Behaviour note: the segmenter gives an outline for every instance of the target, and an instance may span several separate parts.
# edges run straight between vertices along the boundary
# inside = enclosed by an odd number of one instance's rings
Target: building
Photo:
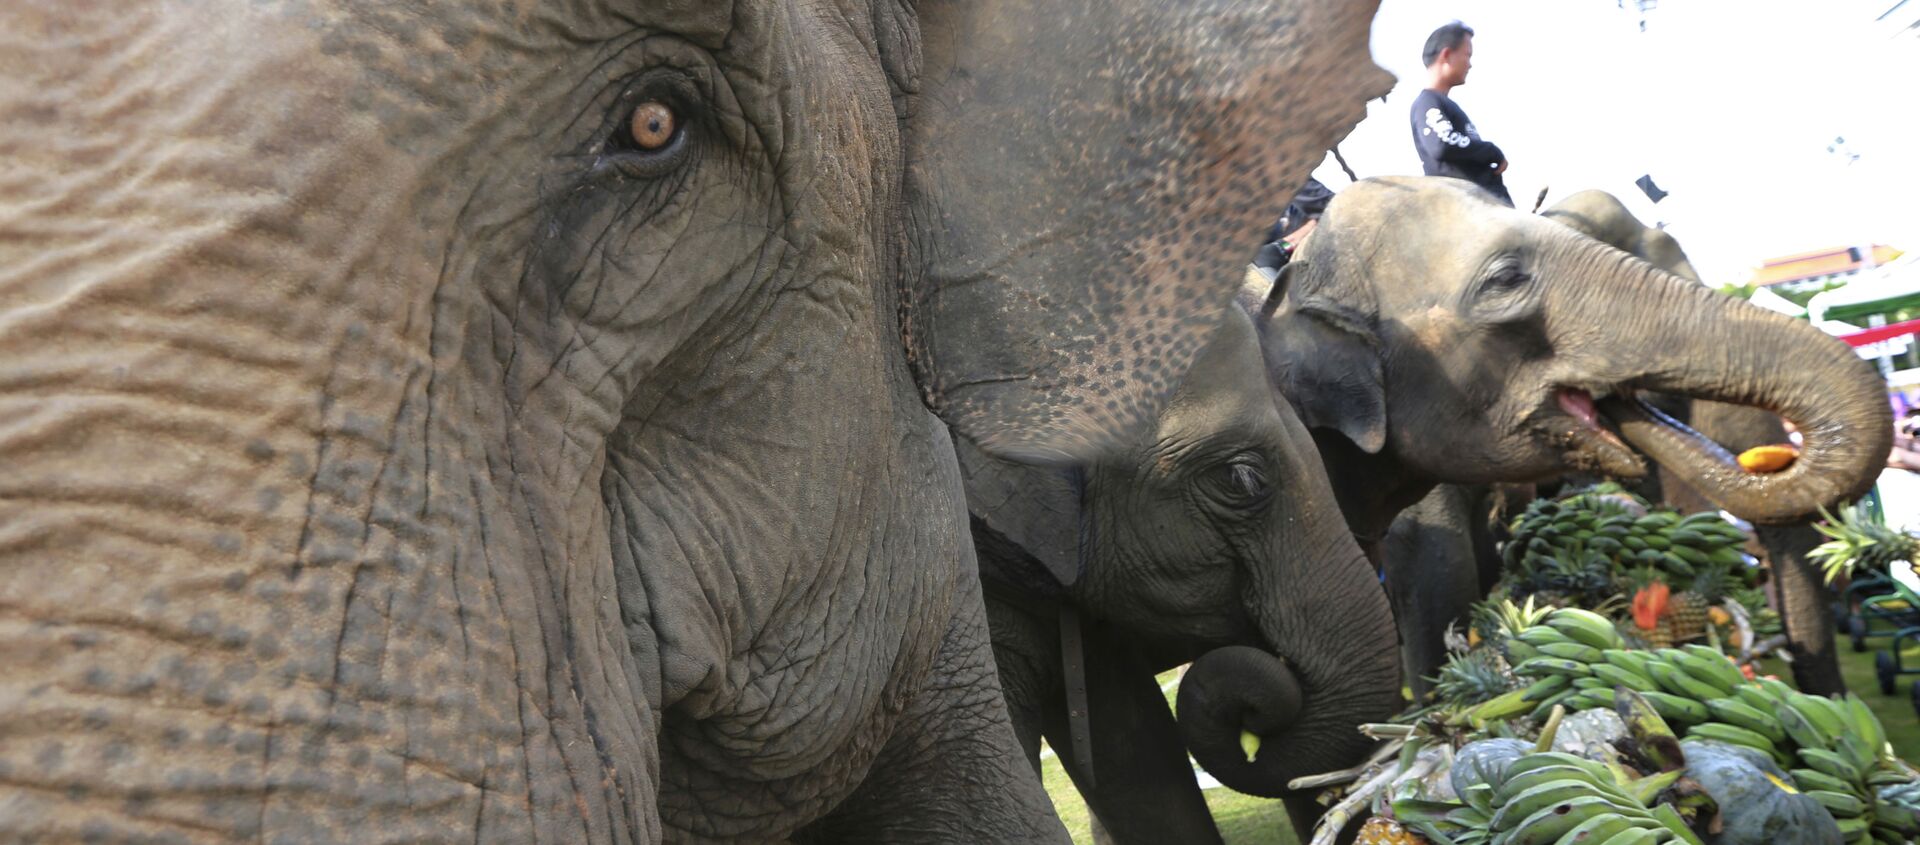
[[[1864,270],[1885,264],[1900,256],[1902,251],[1889,246],[1876,244],[1871,247],[1871,261],[1865,261],[1867,251],[1859,247],[1838,247],[1769,259],[1755,273],[1750,282],[1755,288],[1767,288],[1787,299],[1802,304],[1815,293],[1843,285]]]

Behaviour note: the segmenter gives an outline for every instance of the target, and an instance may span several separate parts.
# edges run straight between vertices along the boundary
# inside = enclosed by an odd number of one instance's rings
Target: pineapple
[[[1884,572],[1896,561],[1913,561],[1920,552],[1920,539],[1890,527],[1868,515],[1858,504],[1841,506],[1838,516],[1821,511],[1825,520],[1815,528],[1830,539],[1811,552],[1810,558],[1821,562],[1826,570],[1826,580],[1830,583],[1842,573],[1850,575],[1856,569],[1862,568],[1874,572]]]
[[[1499,696],[1519,685],[1503,659],[1492,649],[1483,648],[1452,656],[1439,672],[1435,680],[1434,693],[1439,703],[1450,709],[1463,709]]]
[[[1397,821],[1377,816],[1368,820],[1361,829],[1355,841],[1356,845],[1427,845],[1427,839],[1407,829]]]
[[[1665,620],[1668,624],[1668,636],[1673,640],[1690,640],[1704,636],[1708,617],[1709,603],[1698,593],[1690,590],[1674,594],[1669,606],[1669,613]]]
[[[1689,640],[1704,636],[1709,618],[1709,609],[1720,603],[1726,594],[1728,577],[1727,569],[1720,567],[1708,566],[1700,569],[1689,589],[1672,595],[1668,618],[1671,622],[1671,636],[1677,640]]]

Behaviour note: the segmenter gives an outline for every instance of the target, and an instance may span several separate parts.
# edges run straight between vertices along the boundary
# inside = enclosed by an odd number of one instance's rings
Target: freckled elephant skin
[[[1251,319],[1235,307],[1149,431],[1067,471],[1030,471],[963,450],[962,463],[988,597],[996,660],[1017,733],[1030,756],[1044,734],[1112,842],[1220,842],[1187,758],[1189,754],[1225,785],[1249,793],[1283,797],[1290,779],[1355,764],[1368,748],[1356,725],[1392,716],[1401,704],[1392,619],[1381,587],[1339,515],[1310,435],[1267,380]],[[1060,642],[1061,607],[1076,608],[1082,635],[1090,746],[1084,766],[1069,720]],[[1176,723],[1154,674],[1187,661]],[[1241,748],[1243,730],[1262,737],[1261,753],[1251,763]]]
[[[1113,442],[1157,410],[1198,349],[1244,250],[1219,246],[1264,224],[1266,197],[1299,180],[1385,78],[1365,58],[1369,2],[1109,2],[987,4],[672,0],[488,4],[266,0],[245,5],[16,2],[0,15],[0,594],[0,841],[1063,841],[1064,833],[1018,751],[995,681],[951,431],[1004,456],[1070,458]],[[644,105],[676,120],[671,143],[646,151],[628,127]],[[1011,118],[1051,93],[1076,99],[1044,124]],[[978,181],[960,178],[985,149],[1005,156]],[[1031,22],[1056,16],[1081,25],[1072,39]],[[1302,66],[1326,75],[1310,94],[1292,82]]]
[[[1643,457],[1567,413],[1556,394],[1570,388],[1600,395],[1646,390],[1763,409],[1798,421],[1810,439],[1801,463],[1769,478],[1729,470],[1730,460],[1687,433],[1622,412],[1613,398],[1598,403],[1603,422],[1727,509],[1756,520],[1789,521],[1807,510],[1854,496],[1869,486],[1888,448],[1891,415],[1877,374],[1842,344],[1804,324],[1722,296],[1678,274],[1688,267],[1672,238],[1639,232],[1631,240],[1676,270],[1670,273],[1572,229],[1569,220],[1598,220],[1600,205],[1583,200],[1578,215],[1530,215],[1501,206],[1457,179],[1366,179],[1336,196],[1312,237],[1274,285],[1250,285],[1243,300],[1258,303],[1270,374],[1314,432],[1343,512],[1376,563],[1393,518],[1441,483],[1526,482],[1577,470],[1632,475],[1647,470]],[[1403,631],[1403,637],[1439,637],[1439,631]]]

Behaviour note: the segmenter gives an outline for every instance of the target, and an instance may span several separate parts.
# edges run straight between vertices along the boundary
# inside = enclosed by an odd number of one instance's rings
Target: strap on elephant
[[[1085,649],[1079,615],[1064,586],[1042,561],[977,516],[972,516],[970,525],[980,563],[983,594],[1042,620],[1051,615],[1058,620],[1062,678],[1064,688],[1071,758],[1080,772],[1084,788],[1093,789],[1094,781],[1091,747],[1090,710],[1085,667]]]
[[[1091,790],[1096,786],[1092,759],[1088,690],[1086,680],[1083,637],[1077,610],[1069,603],[1060,606],[1059,621],[1063,676],[1071,751],[1074,761],[1082,774],[1083,788]]]

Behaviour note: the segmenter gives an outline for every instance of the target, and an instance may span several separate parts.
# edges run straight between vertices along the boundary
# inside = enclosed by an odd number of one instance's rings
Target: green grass
[[[1841,671],[1849,689],[1860,696],[1879,717],[1898,755],[1911,762],[1920,762],[1920,723],[1908,696],[1908,687],[1920,674],[1901,676],[1893,697],[1880,694],[1874,672],[1874,652],[1856,653],[1848,650],[1845,637],[1840,638]],[[1206,791],[1207,801],[1228,845],[1297,845],[1281,801],[1243,795],[1222,787]],[[1049,756],[1043,760],[1043,782],[1075,843],[1092,843],[1089,812],[1055,757]],[[1907,664],[1920,669],[1920,648],[1909,649],[1905,657]],[[1785,679],[1792,677],[1783,664],[1771,670]],[[1161,676],[1163,685],[1175,677],[1172,672]],[[1872,644],[1884,648],[1884,639]]]
[[[1849,690],[1863,699],[1879,718],[1898,756],[1910,762],[1920,762],[1920,715],[1916,715],[1909,696],[1909,688],[1914,680],[1920,680],[1920,674],[1900,675],[1896,682],[1895,696],[1883,695],[1879,690],[1874,670],[1874,648],[1885,649],[1886,640],[1869,641],[1870,647],[1866,653],[1854,653],[1849,649],[1846,637],[1841,636],[1838,643],[1842,673]],[[1906,649],[1902,662],[1909,667],[1920,669],[1920,649]]]
[[[1227,845],[1298,845],[1281,801],[1250,796],[1223,787],[1205,791],[1205,797]],[[1092,843],[1089,811],[1055,756],[1048,755],[1042,759],[1043,783],[1075,843]],[[1177,672],[1167,672],[1157,678],[1165,688],[1170,708],[1177,687],[1169,683],[1177,677]]]

